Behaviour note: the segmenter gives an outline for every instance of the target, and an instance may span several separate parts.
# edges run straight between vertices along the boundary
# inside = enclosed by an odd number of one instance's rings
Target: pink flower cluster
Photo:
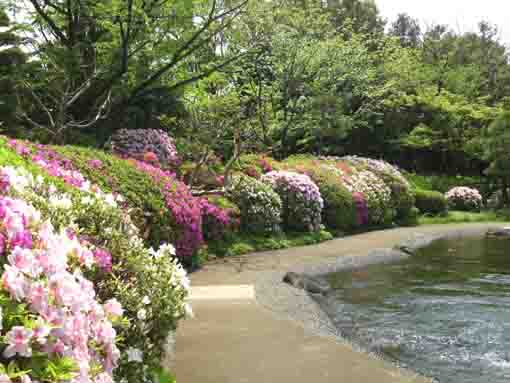
[[[165,197],[165,202],[167,207],[171,212],[177,226],[180,230],[180,234],[175,242],[176,252],[179,257],[186,257],[191,255],[202,246],[204,240],[202,230],[202,207],[200,199],[195,198],[185,184],[175,179],[175,174],[150,164],[133,159],[132,161],[139,170],[151,176],[154,182],[160,186]]]
[[[208,240],[212,240],[219,239],[224,235],[231,223],[231,218],[230,218],[228,210],[223,209],[213,204],[208,200],[204,198],[200,200],[200,204],[202,212],[202,225],[203,229],[204,239]]]
[[[62,158],[54,151],[42,145],[34,145],[35,153],[33,153],[32,147],[20,141],[12,139],[7,144],[20,155],[26,158],[30,158],[34,163],[42,167],[50,175],[63,179],[65,183],[80,189],[90,187],[83,175],[73,169],[70,161]]]
[[[480,193],[477,189],[466,187],[454,187],[445,194],[447,200],[450,208],[458,210],[477,210],[482,207],[483,199]]]
[[[356,207],[357,217],[357,224],[361,226],[361,225],[365,225],[369,223],[369,213],[367,203],[365,198],[362,193],[356,192],[355,191],[352,195]]]
[[[180,234],[175,243],[177,256],[182,257],[186,257],[191,255],[203,245],[204,239],[212,239],[222,235],[230,224],[230,220],[228,211],[220,208],[211,203],[206,199],[202,199],[194,197],[188,187],[183,183],[177,180],[174,173],[160,168],[149,163],[132,159],[132,163],[141,171],[151,176],[154,182],[160,186],[165,196],[165,202],[167,207],[171,212],[176,224],[180,230]]]
[[[74,361],[78,371],[71,381],[77,383],[100,383],[112,382],[112,374],[120,355],[115,343],[116,333],[111,321],[122,314],[122,310],[113,300],[103,306],[95,298],[94,286],[90,281],[83,277],[79,269],[72,269],[69,264],[78,264],[82,267],[88,267],[95,262],[93,252],[83,245],[74,237],[65,232],[57,234],[49,222],[41,222],[40,213],[31,206],[20,200],[0,196],[0,236],[2,240],[1,256],[5,264],[1,278],[1,287],[10,297],[13,302],[26,305],[30,313],[30,320],[4,330],[7,345],[3,355],[7,359],[16,361],[18,357],[29,358],[34,354],[43,355],[50,359],[65,356]],[[37,364],[31,366],[28,360],[29,369],[37,369]],[[4,309],[3,316],[9,315],[8,309]]]
[[[45,170],[48,175],[62,179],[68,185],[76,188],[82,191],[92,193],[106,202],[110,205],[117,206],[117,203],[121,203],[125,200],[118,195],[104,193],[97,185],[93,185],[77,170],[73,166],[70,160],[62,157],[56,152],[47,146],[39,144],[32,145],[24,142],[12,139],[7,144],[20,155],[30,160],[35,164]],[[89,165],[95,168],[101,168],[103,163],[99,160],[90,160]]]

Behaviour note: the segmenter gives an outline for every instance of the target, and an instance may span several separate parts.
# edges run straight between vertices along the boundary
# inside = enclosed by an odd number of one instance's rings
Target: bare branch
[[[100,120],[106,118],[108,114],[109,114],[107,110],[111,103],[111,91],[109,91],[107,96],[104,101],[98,109],[96,116],[91,120],[87,122],[86,121],[76,122],[71,122],[67,123],[68,128],[69,127],[77,128],[81,129],[88,128],[94,125]]]
[[[53,34],[65,44],[67,45],[69,41],[68,39],[62,31],[56,24],[53,19],[49,16],[47,12],[45,12],[38,0],[29,0],[30,2],[34,7],[38,15],[40,15],[46,22],[49,26]]]

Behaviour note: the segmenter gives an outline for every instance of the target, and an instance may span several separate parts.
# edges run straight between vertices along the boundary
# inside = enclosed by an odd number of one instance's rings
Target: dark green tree
[[[246,5],[248,0],[226,2],[213,0],[175,0],[169,1],[147,0],[23,0],[20,5],[29,14],[24,22],[27,33],[31,32],[29,49],[40,70],[17,94],[25,103],[37,106],[37,117],[29,110],[23,110],[20,114],[25,122],[36,129],[48,131],[55,141],[62,142],[69,131],[88,131],[113,116],[109,123],[100,126],[113,125],[128,108],[139,104],[141,100],[153,100],[157,103],[162,86],[166,93],[175,95],[177,90],[225,67],[240,56],[247,55],[246,51],[233,55],[223,56],[204,54],[215,50],[218,43],[217,39],[232,23]]]
[[[2,130],[11,133],[15,127],[16,119],[16,112],[19,106],[19,100],[16,94],[16,90],[20,83],[20,75],[23,66],[26,61],[26,56],[18,45],[20,41],[18,36],[15,33],[15,26],[11,24],[9,18],[4,9],[0,9],[0,28],[5,29],[0,34],[0,122]]]
[[[510,201],[508,193],[508,188],[510,185],[510,111],[505,111],[485,130],[482,142],[484,153],[484,157],[490,164],[486,172],[489,176],[497,180],[502,187],[504,203],[506,205]]]
[[[421,41],[421,29],[418,20],[413,18],[407,14],[402,13],[397,16],[397,18],[392,24],[390,30],[390,34],[399,38],[400,42],[403,47],[409,47],[416,48],[420,45]]]

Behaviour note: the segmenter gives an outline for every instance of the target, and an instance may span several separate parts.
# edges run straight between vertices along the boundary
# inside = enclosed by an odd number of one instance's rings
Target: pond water
[[[464,239],[460,240],[440,240],[406,260],[391,264],[372,265],[359,270],[338,272],[324,276],[335,289],[328,299],[328,310],[341,335],[368,350],[381,353],[401,366],[411,369],[442,383],[478,383],[482,382],[499,383],[510,382],[510,240]]]

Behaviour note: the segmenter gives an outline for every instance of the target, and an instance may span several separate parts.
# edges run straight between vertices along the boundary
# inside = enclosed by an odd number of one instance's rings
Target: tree
[[[201,54],[215,49],[215,38],[224,31],[241,12],[248,0],[231,1],[228,7],[222,2],[211,0],[194,1],[191,7],[188,0],[163,1],[159,0],[115,0],[108,2],[97,0],[25,0],[22,6],[29,14],[24,26],[33,26],[29,37],[31,57],[39,63],[39,76],[25,80],[23,90],[17,94],[25,105],[36,105],[39,115],[35,116],[24,108],[18,115],[35,128],[47,130],[58,142],[67,130],[92,128],[113,113],[117,116],[139,99],[154,93],[154,88],[165,87],[167,92],[171,92],[207,76],[244,55],[246,51],[223,58],[209,56],[207,62],[200,61]]]
[[[16,112],[19,106],[16,94],[16,89],[19,84],[19,75],[26,60],[26,56],[19,47],[20,40],[15,33],[15,26],[11,25],[9,18],[4,10],[0,7],[0,28],[5,29],[0,34],[0,117],[1,119],[0,124],[5,131],[12,132],[16,118]]]
[[[413,18],[407,14],[403,13],[398,15],[396,20],[392,23],[390,31],[390,35],[392,35],[399,38],[402,47],[409,47],[416,48],[420,46],[421,40],[421,29],[418,20]]]
[[[355,32],[361,32],[371,34],[383,34],[385,23],[379,14],[379,10],[374,0],[328,0],[326,3],[333,16],[333,22],[338,29],[343,28],[349,22]]]
[[[490,163],[486,173],[499,181],[503,192],[503,202],[506,206],[510,201],[508,193],[508,189],[510,185],[510,112],[505,110],[485,131],[482,141],[482,145],[484,149],[484,159]]]

